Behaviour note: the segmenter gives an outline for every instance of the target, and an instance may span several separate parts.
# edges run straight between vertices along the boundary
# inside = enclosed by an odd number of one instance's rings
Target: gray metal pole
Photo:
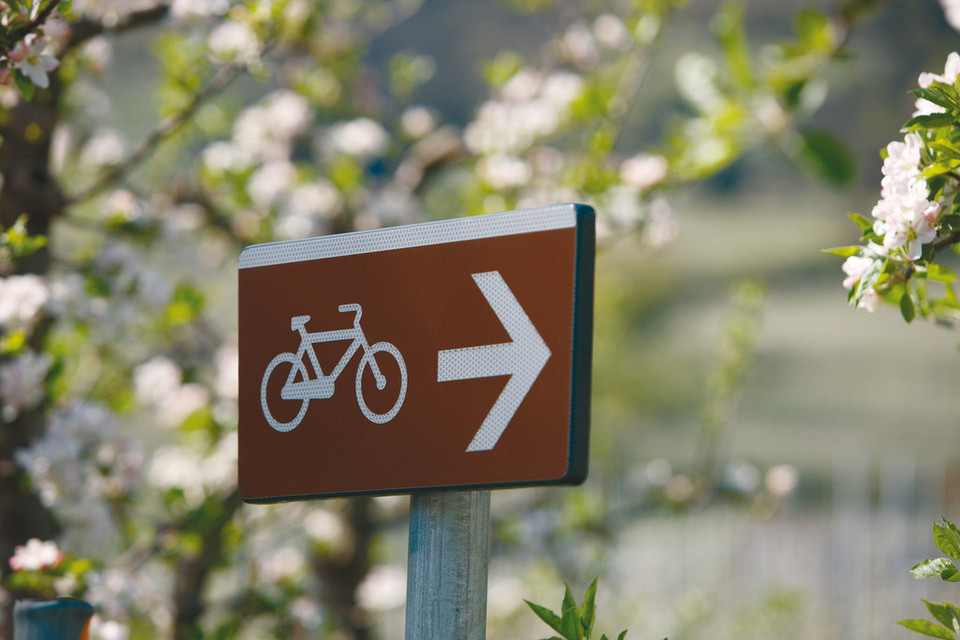
[[[490,491],[450,491],[412,495],[408,564],[405,640],[484,640],[485,634],[490,518]]]

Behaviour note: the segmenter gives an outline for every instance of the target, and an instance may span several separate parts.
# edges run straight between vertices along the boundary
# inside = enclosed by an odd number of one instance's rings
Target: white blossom
[[[237,432],[230,432],[219,441],[210,455],[204,457],[194,449],[176,445],[165,445],[155,449],[147,471],[146,479],[154,487],[161,490],[179,489],[183,491],[188,508],[195,508],[201,505],[207,494],[221,492],[230,487],[236,482],[237,449]]]
[[[349,543],[350,534],[341,517],[325,508],[317,508],[308,513],[303,520],[303,529],[312,541],[331,549],[340,549]]]
[[[45,88],[49,87],[48,73],[56,69],[59,65],[58,59],[44,52],[51,40],[34,33],[28,33],[23,40],[15,44],[8,56],[13,68],[18,70],[28,77],[32,83],[38,87]]]
[[[862,278],[873,265],[875,263],[875,259],[871,257],[854,255],[848,257],[842,265],[842,269],[847,276],[842,283],[845,289],[850,290],[859,283]]]
[[[583,91],[583,80],[578,76],[568,72],[555,72],[543,77],[528,69],[522,69],[503,87],[503,100],[491,100],[481,105],[474,120],[468,124],[464,132],[464,141],[471,152],[485,155],[500,154],[516,156],[530,148],[537,141],[556,132],[566,119],[570,106]]]
[[[390,185],[375,193],[371,199],[357,216],[356,223],[358,228],[369,229],[402,224],[408,224],[414,222],[421,211],[420,203],[411,193],[409,189],[396,185]]]
[[[16,546],[14,554],[9,560],[10,567],[15,571],[38,571],[57,566],[64,558],[55,541],[42,541],[37,538],[31,538],[26,544]]]
[[[182,383],[182,372],[177,364],[165,356],[158,355],[135,368],[133,374],[134,387],[137,397],[140,402],[153,407],[160,407],[170,401],[180,388]]]
[[[91,640],[128,640],[130,636],[130,630],[128,626],[114,620],[103,621],[98,619],[96,623],[91,622],[90,631],[90,636]]]
[[[843,285],[847,290],[851,290],[859,284],[863,277],[873,266],[877,258],[871,255],[866,255],[862,256],[854,255],[847,258],[842,265],[842,269],[847,276],[843,281]],[[862,308],[874,313],[881,306],[882,300],[877,292],[872,287],[864,292],[858,304],[858,308]]]
[[[597,17],[594,21],[592,27],[593,36],[600,45],[608,49],[615,51],[622,51],[628,48],[630,44],[630,34],[622,19],[614,14],[606,13]]]
[[[169,429],[174,429],[180,426],[194,413],[209,406],[211,399],[209,389],[197,383],[189,383],[179,386],[158,408],[157,421],[160,425]]]
[[[24,275],[15,275],[0,279],[0,328],[9,330],[28,329],[34,325],[46,307],[50,299],[50,292],[45,279],[39,275],[28,274]]]
[[[250,66],[259,62],[259,53],[260,45],[256,34],[251,27],[244,23],[230,20],[223,22],[214,29],[208,39],[208,45],[211,57],[217,63],[227,63],[238,61]]]
[[[940,0],[940,4],[947,22],[955,31],[960,31],[960,1],[956,0]]]
[[[291,603],[290,612],[291,616],[302,626],[310,630],[317,629],[322,624],[323,618],[320,608],[317,603],[306,596],[300,596]]]
[[[358,602],[363,608],[373,611],[384,611],[397,608],[403,605],[406,595],[406,573],[402,567],[391,565],[378,565],[373,568],[357,588],[356,597]]]
[[[875,220],[874,231],[883,237],[883,246],[889,250],[905,247],[908,256],[913,260],[920,259],[922,252],[922,245],[933,241],[936,236],[936,225],[940,215],[940,203],[928,201],[929,191],[919,166],[922,141],[917,133],[908,133],[903,142],[893,141],[887,147],[887,155],[882,170],[884,177],[881,182],[881,199],[871,212]]]
[[[255,171],[248,182],[248,190],[251,200],[260,207],[267,208],[278,202],[295,183],[297,179],[296,167],[288,161],[276,161],[265,164]]]
[[[43,399],[45,394],[44,382],[53,360],[51,354],[26,351],[0,366],[0,399],[3,403],[2,416],[6,421],[13,421],[22,411],[36,408]]]
[[[561,48],[571,61],[580,68],[587,69],[594,68],[600,59],[600,52],[588,25],[581,20],[573,24],[564,34],[561,41]]]
[[[230,0],[172,0],[169,11],[171,16],[178,21],[190,21],[224,15],[230,7]]]
[[[328,140],[334,150],[359,159],[367,159],[381,155],[387,150],[390,142],[389,136],[380,124],[369,118],[362,117],[352,120],[335,124],[328,130]]]
[[[271,161],[287,159],[290,155],[294,139],[305,131],[311,119],[311,113],[306,99],[292,91],[284,89],[273,92],[258,103],[242,111],[234,122],[233,131],[233,142],[257,159]]]
[[[500,154],[494,154],[481,159],[477,166],[478,174],[492,187],[499,190],[524,185],[531,179],[533,174],[532,169],[527,162],[517,157]]]
[[[115,539],[115,521],[106,500],[124,495],[139,481],[142,459],[121,435],[115,416],[105,407],[91,403],[81,403],[52,414],[45,436],[15,454],[17,464],[28,473],[43,503],[54,510],[57,517],[65,526],[65,541],[72,549],[101,551]]]
[[[311,215],[317,215],[328,219],[341,211],[343,200],[340,193],[331,182],[322,178],[317,178],[310,182],[299,186],[293,189],[288,200],[288,204],[291,208],[302,211]]]
[[[424,106],[417,105],[406,108],[401,115],[401,127],[405,135],[413,139],[419,139],[431,132],[436,128],[438,120],[436,113],[431,109]]]
[[[714,112],[726,102],[718,86],[720,72],[716,61],[706,55],[695,52],[689,52],[682,55],[677,61],[675,68],[675,77],[678,90],[683,97],[696,107],[702,113]]]
[[[126,141],[123,135],[114,130],[100,130],[91,137],[84,146],[79,160],[83,164],[97,166],[112,166],[117,164],[123,159],[126,147]]]
[[[648,190],[664,181],[668,175],[668,163],[665,157],[655,154],[639,154],[625,160],[621,163],[619,171],[620,179],[625,183],[644,191]]]
[[[105,212],[112,217],[118,217],[129,222],[133,222],[144,218],[145,214],[144,209],[135,195],[130,191],[126,189],[118,189],[113,191],[107,201],[105,208]]]
[[[232,400],[238,399],[239,381],[239,352],[238,345],[235,339],[231,339],[223,344],[217,351],[216,356],[217,373],[216,390],[220,397]]]
[[[260,578],[267,583],[274,583],[294,578],[304,571],[307,563],[304,553],[300,549],[290,546],[284,546],[258,555],[256,559],[257,567]]]
[[[113,47],[109,40],[103,36],[97,36],[87,41],[82,47],[80,52],[86,62],[92,70],[94,74],[101,75],[106,72],[112,62],[113,52]]]
[[[918,85],[922,88],[929,88],[933,82],[938,82],[953,85],[960,74],[960,54],[952,51],[948,56],[945,65],[944,71],[942,75],[926,72],[921,73],[918,78]],[[918,98],[915,104],[914,116],[925,115],[944,112],[944,108],[922,98]],[[954,6],[948,13],[948,17],[956,14],[957,10]],[[957,5],[957,2],[950,2],[951,5]]]
[[[619,232],[632,230],[642,222],[645,214],[642,197],[637,188],[624,184],[611,186],[604,195],[603,202],[597,209],[600,213],[597,222],[597,233],[600,238],[608,238]]]
[[[679,225],[674,211],[668,200],[662,197],[656,197],[649,204],[647,210],[641,237],[644,244],[648,247],[654,249],[660,248],[675,240],[679,232]]]
[[[795,466],[788,464],[781,464],[770,467],[765,475],[764,482],[766,488],[769,493],[775,497],[779,498],[783,498],[787,497],[795,491],[799,483],[799,473]]]
[[[203,151],[201,156],[202,164],[210,171],[216,174],[231,173],[240,173],[246,171],[254,165],[254,156],[249,151],[230,141],[217,141],[207,146]]]

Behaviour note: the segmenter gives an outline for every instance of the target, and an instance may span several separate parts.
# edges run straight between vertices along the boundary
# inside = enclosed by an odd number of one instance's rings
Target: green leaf
[[[851,246],[844,246],[825,249],[821,249],[821,252],[830,255],[834,255],[842,257],[849,257],[857,254],[864,248],[855,244]]]
[[[546,607],[524,600],[524,601],[542,621],[556,631],[562,633],[561,622],[561,617]]]
[[[960,168],[960,159],[948,159],[943,161],[934,163],[925,168],[922,173],[923,177],[930,179],[929,178],[953,172],[955,169]]]
[[[715,17],[712,26],[714,34],[723,49],[725,63],[730,76],[736,85],[742,88],[750,88],[753,83],[753,72],[750,59],[750,54],[743,22],[744,8],[740,3],[729,2],[722,5]]]
[[[904,320],[908,323],[912,322],[915,317],[915,307],[911,296],[908,290],[905,290],[900,299],[900,310]]]
[[[855,213],[848,213],[848,217],[855,223],[862,232],[873,230],[874,222],[861,214]]]
[[[584,636],[584,630],[581,621],[581,617],[579,608],[575,606],[570,608],[565,609],[561,618],[561,626],[560,633],[568,640],[581,640]]]
[[[35,94],[36,88],[32,81],[21,72],[17,71],[13,75],[15,83],[21,94],[24,100],[29,102]]]
[[[954,635],[950,630],[926,620],[918,619],[909,619],[896,622],[911,631],[924,635],[945,640],[956,640]]]
[[[919,129],[930,129],[953,126],[956,120],[952,114],[948,113],[935,113],[933,114],[916,116],[907,121],[903,127],[903,131]]]
[[[960,229],[960,215],[954,213],[942,216],[940,219],[940,228],[949,231]],[[953,203],[955,208],[960,202],[960,201]]]
[[[951,576],[957,573],[957,569],[953,562],[946,558],[940,557],[941,558],[928,559],[916,564],[910,571],[912,576],[919,579],[941,577],[946,573]]]
[[[936,523],[933,524],[934,542],[939,550],[949,557],[955,560],[960,560],[960,538],[955,530],[950,528],[951,523],[947,521],[947,525],[943,526]]]
[[[798,160],[821,178],[837,186],[847,185],[852,181],[855,175],[855,164],[852,156],[842,142],[832,134],[824,130],[814,129],[801,133],[801,143],[798,155]]]
[[[934,150],[945,157],[960,158],[960,149],[957,148],[953,142],[948,140],[939,139],[927,141],[927,146]]]
[[[566,586],[565,592],[561,607],[561,611],[565,612],[570,609],[577,608],[576,602],[569,587],[570,586]]]
[[[432,78],[436,69],[436,62],[428,56],[420,55],[405,51],[396,54],[390,58],[388,65],[392,95],[402,100],[408,100],[413,96],[416,90]]]
[[[517,53],[512,51],[503,51],[498,54],[494,60],[486,64],[483,70],[483,74],[485,79],[489,85],[495,88],[503,87],[523,66],[524,62],[524,58]]]
[[[857,286],[850,291],[852,295],[849,299],[851,303],[858,307],[861,303],[863,299],[874,287],[881,279],[885,266],[885,261],[878,260],[874,260],[873,263],[862,276]]]
[[[935,85],[928,88],[915,88],[911,90],[914,95],[944,108],[949,111],[955,109],[958,105],[952,100],[950,96],[941,89]]]
[[[949,268],[935,263],[931,263],[927,266],[926,273],[926,277],[931,280],[946,282],[951,282],[957,280],[957,275]]]
[[[796,30],[801,41],[809,50],[832,51],[835,47],[835,35],[832,28],[831,20],[822,13],[813,9],[805,9],[797,13],[796,22]]]
[[[582,606],[582,615],[581,620],[583,627],[585,636],[589,637],[592,631],[595,621],[595,600],[599,576],[596,576],[587,590],[585,594]]]
[[[924,600],[924,604],[936,620],[949,629],[955,630],[960,629],[960,609],[955,605],[949,603],[937,604]]]

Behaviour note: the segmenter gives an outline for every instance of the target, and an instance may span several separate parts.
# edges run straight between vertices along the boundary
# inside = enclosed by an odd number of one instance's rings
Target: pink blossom
[[[23,41],[16,44],[8,57],[13,64],[13,68],[20,71],[29,78],[34,85],[43,88],[49,87],[48,73],[56,69],[59,65],[58,60],[52,56],[43,52],[49,42],[48,38],[31,33],[26,36]]]

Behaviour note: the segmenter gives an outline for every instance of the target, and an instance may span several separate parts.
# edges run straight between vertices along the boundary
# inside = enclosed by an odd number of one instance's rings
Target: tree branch
[[[190,103],[180,112],[162,120],[151,134],[144,140],[125,158],[91,185],[66,199],[66,207],[85,201],[105,190],[128,174],[148,157],[159,143],[186,124],[204,102],[221,92],[247,67],[243,62],[235,62],[219,69],[206,84],[194,96]]]
[[[15,42],[21,40],[31,33],[37,30],[47,19],[58,6],[62,0],[52,0],[48,5],[39,11],[36,17],[27,24],[11,32],[10,36],[11,40]]]
[[[137,28],[156,24],[168,14],[170,4],[169,0],[161,0],[155,4],[146,6],[131,11],[124,16],[118,24],[108,27],[100,20],[82,19],[72,24],[70,34],[64,45],[60,55],[67,53],[87,41],[104,33],[120,33]]]
[[[960,242],[960,230],[955,230],[948,234],[948,235],[937,238],[934,243],[934,250],[937,252],[949,247],[954,244]]]

